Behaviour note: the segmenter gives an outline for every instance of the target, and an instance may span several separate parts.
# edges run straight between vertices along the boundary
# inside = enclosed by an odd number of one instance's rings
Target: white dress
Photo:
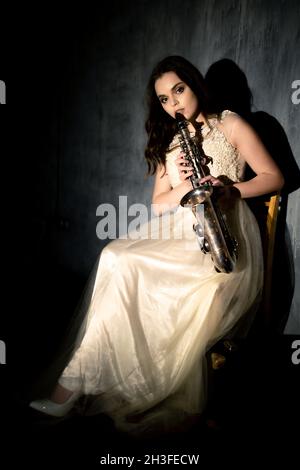
[[[144,433],[168,430],[187,416],[202,413],[206,402],[206,371],[205,354],[209,347],[229,331],[241,318],[255,309],[260,297],[263,279],[263,263],[259,230],[254,216],[244,201],[239,199],[228,217],[235,237],[238,241],[239,253],[237,264],[233,272],[229,274],[216,272],[210,256],[201,252],[193,230],[194,216],[191,210],[180,206],[172,213],[156,219],[161,223],[152,228],[152,238],[141,236],[137,239],[118,239],[111,242],[103,249],[98,261],[91,299],[85,315],[84,326],[78,337],[74,355],[61,375],[59,383],[72,391],[81,389],[83,394],[95,396],[84,412],[91,413],[103,412],[111,416],[119,429],[139,435]],[[242,181],[245,164],[238,153],[227,140],[214,119],[209,119],[209,126],[203,129],[203,146],[205,153],[214,159],[209,166],[213,176],[226,175],[234,181]],[[174,161],[180,150],[176,135],[167,154],[166,166],[172,187],[180,183],[178,171]],[[231,111],[224,111],[221,117],[222,122]],[[144,236],[150,226],[149,222],[143,228]]]

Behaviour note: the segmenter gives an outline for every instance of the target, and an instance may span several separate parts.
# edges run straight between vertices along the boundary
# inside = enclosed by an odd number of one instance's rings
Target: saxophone
[[[179,138],[180,146],[186,157],[193,169],[193,174],[189,178],[193,187],[180,201],[181,206],[187,206],[191,207],[197,221],[193,228],[196,233],[201,250],[205,253],[210,252],[216,271],[219,272],[229,273],[233,271],[237,258],[237,241],[231,235],[227,227],[224,214],[221,211],[217,203],[217,188],[213,188],[211,184],[201,185],[200,179],[205,176],[205,171],[202,164],[208,160],[201,145],[197,145],[195,141],[191,138],[188,128],[188,122],[182,114],[176,112],[176,120],[179,133]]]

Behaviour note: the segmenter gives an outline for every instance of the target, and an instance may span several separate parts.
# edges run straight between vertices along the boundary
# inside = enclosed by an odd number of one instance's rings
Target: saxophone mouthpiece
[[[184,129],[187,128],[188,124],[188,123],[184,115],[176,111],[175,116],[178,128],[180,129]]]
[[[186,121],[186,119],[182,113],[178,112],[176,112],[175,115],[176,120],[179,121]]]

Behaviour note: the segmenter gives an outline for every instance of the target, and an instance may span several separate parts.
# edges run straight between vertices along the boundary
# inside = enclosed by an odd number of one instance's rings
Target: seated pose
[[[155,208],[156,224],[151,220],[143,225],[143,235],[111,241],[102,251],[99,259],[91,297],[73,353],[49,398],[31,402],[30,407],[53,416],[62,416],[68,413],[80,396],[86,395],[83,408],[86,413],[105,413],[113,419],[117,428],[126,432],[139,434],[151,430],[158,432],[170,430],[179,423],[184,423],[194,416],[200,416],[206,405],[206,352],[213,344],[239,324],[247,323],[259,305],[263,280],[263,261],[259,229],[254,216],[244,199],[269,193],[280,189],[284,184],[283,176],[253,129],[238,115],[227,109],[218,114],[211,106],[202,75],[195,66],[181,56],[169,56],[156,65],[150,77],[147,90],[149,108],[146,123],[148,138],[145,154],[150,174],[155,174],[152,202]],[[208,184],[223,194],[220,203],[226,213],[226,222],[238,244],[238,256],[232,272],[216,271],[211,255],[201,251],[194,228],[196,216],[193,210],[180,204],[183,197],[193,189],[191,181],[194,170],[180,145],[176,117],[176,112],[184,116],[190,136],[204,151],[206,172],[199,182]],[[256,175],[251,180],[242,181],[247,163]]]

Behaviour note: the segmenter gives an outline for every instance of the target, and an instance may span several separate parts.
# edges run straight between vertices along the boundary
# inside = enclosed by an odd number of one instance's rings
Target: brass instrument
[[[179,138],[180,146],[186,157],[193,169],[193,174],[189,178],[193,187],[180,201],[181,206],[190,206],[198,222],[194,227],[201,250],[205,253],[210,252],[215,268],[219,272],[229,273],[233,271],[237,258],[237,242],[230,234],[225,221],[225,217],[222,213],[217,203],[217,187],[213,188],[211,184],[200,185],[200,179],[205,176],[205,171],[203,167],[203,163],[207,159],[201,145],[197,145],[195,141],[191,138],[188,128],[188,122],[182,114],[176,112],[176,119],[179,132]]]

